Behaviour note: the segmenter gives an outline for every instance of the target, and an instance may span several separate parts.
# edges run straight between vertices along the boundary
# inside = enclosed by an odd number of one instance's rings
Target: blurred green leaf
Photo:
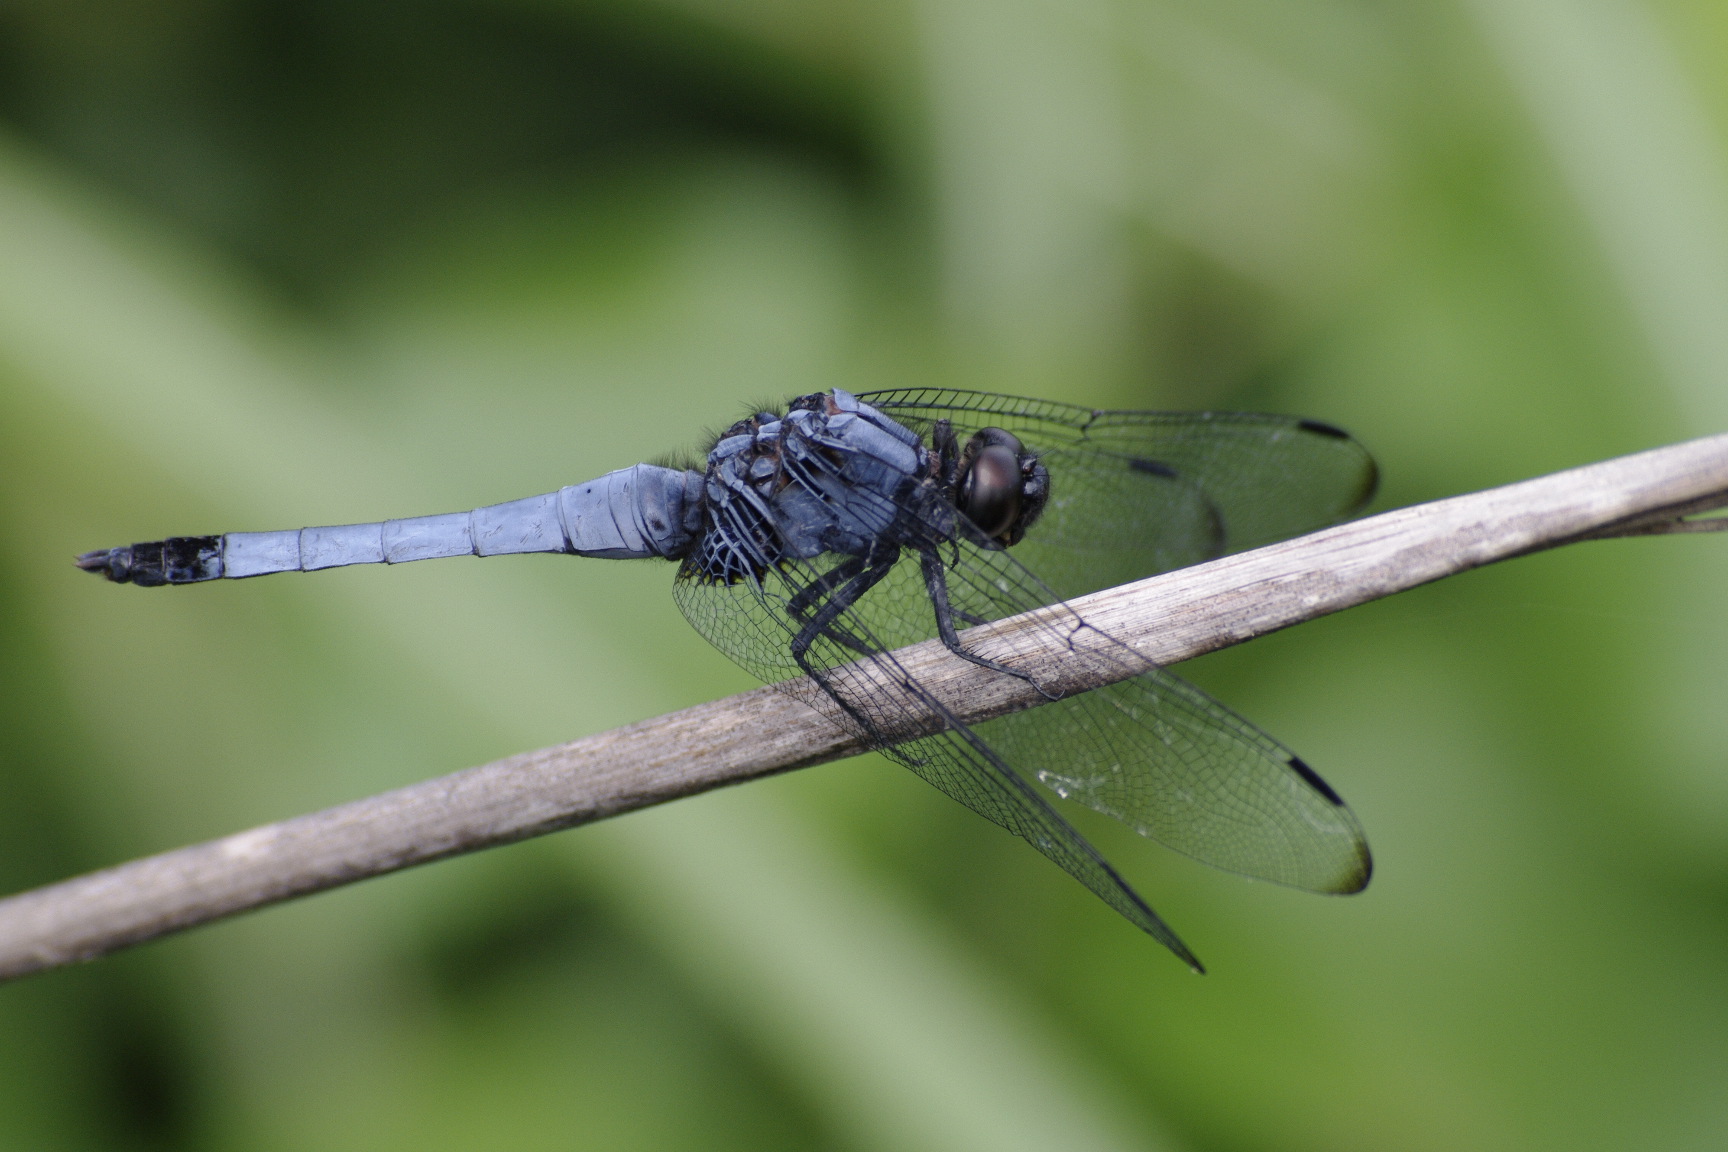
[[[14,889],[715,697],[745,684],[671,609],[668,568],[524,557],[140,593],[78,575],[73,553],[130,539],[428,513],[504,500],[696,445],[749,404],[822,388],[942,384],[1014,390],[1095,404],[1291,410],[1351,427],[1379,454],[1388,505],[1426,499],[1719,429],[1728,254],[1719,75],[1728,40],[1708,6],[1533,0],[1494,6],[924,0],[903,6],[652,1],[346,4],[81,0],[0,10],[0,682],[0,871]],[[1479,572],[1201,660],[1184,670],[1319,765],[1362,815],[1379,867],[1367,894],[1329,902],[1209,872],[1076,814],[1214,968],[1194,981],[1041,859],[887,764],[867,758],[359,886],[0,990],[0,1144],[27,1148],[740,1147],[1682,1148],[1720,1144],[1727,1065],[1728,724],[1721,540],[1593,543]]]

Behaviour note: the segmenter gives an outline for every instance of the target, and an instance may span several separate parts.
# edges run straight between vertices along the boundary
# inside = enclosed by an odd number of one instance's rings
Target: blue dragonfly
[[[1089,592],[1319,528],[1360,511],[1376,489],[1376,464],[1356,440],[1326,423],[1279,415],[1104,411],[985,393],[920,388],[853,395],[836,388],[742,418],[713,441],[700,468],[639,464],[559,491],[466,512],[363,524],[176,538],[88,552],[77,563],[114,581],[150,586],[452,556],[543,552],[677,562],[673,597],[692,626],[729,657],[768,683],[807,676],[835,722],[974,811],[1023,838],[1198,971],[1195,955],[1035,785],[1119,819],[1147,837],[1216,867],[1315,892],[1352,893],[1367,885],[1372,862],[1360,824],[1339,795],[1296,754],[1193,686],[1120,644],[1103,648],[1113,684],[977,724],[966,724],[894,660],[895,649],[934,637],[959,657],[1003,675],[1030,679],[1003,656],[969,648],[964,628],[1052,606],[1045,642],[1089,626],[1066,602]]]

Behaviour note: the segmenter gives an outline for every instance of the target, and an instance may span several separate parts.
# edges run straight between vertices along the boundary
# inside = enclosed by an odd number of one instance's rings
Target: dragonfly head
[[[1048,497],[1049,483],[1048,470],[1013,434],[1001,428],[987,427],[974,434],[961,455],[955,505],[988,537],[1008,547],[1018,543],[1042,511]]]

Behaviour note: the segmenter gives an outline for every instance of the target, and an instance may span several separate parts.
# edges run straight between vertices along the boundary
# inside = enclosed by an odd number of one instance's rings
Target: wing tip
[[[1381,479],[1379,466],[1372,456],[1365,454],[1366,467],[1364,476],[1355,497],[1353,506],[1348,510],[1353,513],[1364,508],[1371,502],[1378,491]]]
[[[1355,446],[1361,453],[1365,467],[1360,481],[1344,514],[1352,514],[1367,506],[1377,492],[1380,482],[1380,474],[1378,464],[1370,453],[1347,431],[1333,424],[1313,419],[1301,418],[1296,422],[1299,430],[1328,439],[1345,442]]]
[[[1145,902],[1134,890],[1115,877],[1122,891],[1130,897],[1138,915],[1127,916],[1129,920],[1165,947],[1187,966],[1195,975],[1206,975],[1206,967],[1180,938]],[[1117,911],[1126,913],[1126,909],[1117,906]]]
[[[1358,836],[1355,845],[1355,857],[1350,866],[1329,883],[1309,889],[1323,895],[1349,896],[1360,893],[1368,886],[1373,876],[1374,866],[1372,855],[1366,841]]]
[[[1355,830],[1355,857],[1349,868],[1340,874],[1338,878],[1316,890],[1326,894],[1349,895],[1365,890],[1372,877],[1374,859],[1352,816],[1348,826]],[[1339,794],[1316,772],[1299,757],[1292,754],[1286,757],[1287,765],[1310,787],[1334,807],[1349,814],[1348,806]]]
[[[1175,933],[1154,915],[1153,925],[1142,923],[1136,924],[1170,951],[1196,975],[1206,975],[1207,971],[1204,965]]]
[[[1353,886],[1341,889],[1339,895],[1349,895],[1360,892],[1366,888],[1371,881],[1374,869],[1372,854],[1365,840],[1359,842],[1359,866],[1352,878]]]

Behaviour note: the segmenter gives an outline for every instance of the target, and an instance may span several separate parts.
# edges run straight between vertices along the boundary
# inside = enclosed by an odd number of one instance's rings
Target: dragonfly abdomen
[[[84,553],[76,561],[81,568],[102,573],[112,581],[154,586],[365,564],[396,563],[463,555],[483,556],[543,552],[623,559],[684,556],[700,526],[701,474],[641,463],[559,491],[464,512],[368,523],[278,531],[173,538]]]

